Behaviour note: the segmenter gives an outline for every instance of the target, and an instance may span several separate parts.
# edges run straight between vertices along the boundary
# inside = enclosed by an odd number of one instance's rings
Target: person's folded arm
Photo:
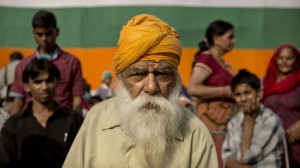
[[[274,117],[270,118],[270,116],[264,123],[257,131],[253,136],[251,141],[251,145],[249,149],[245,151],[243,159],[244,162],[249,164],[256,163],[261,160],[263,159],[264,155],[268,155],[267,154],[272,152],[282,140],[283,134],[282,136],[283,132],[281,125],[280,119],[278,117]]]

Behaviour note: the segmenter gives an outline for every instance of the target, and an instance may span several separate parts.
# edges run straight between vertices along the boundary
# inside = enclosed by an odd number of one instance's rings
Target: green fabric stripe
[[[119,33],[123,25],[133,16],[137,14],[146,13],[154,14],[164,20],[175,28],[180,33],[183,46],[187,48],[196,48],[198,43],[204,36],[205,29],[210,22],[216,19],[222,19],[232,22],[235,26],[237,43],[235,48],[252,49],[267,49],[274,48],[283,43],[291,43],[300,48],[300,9],[280,9],[258,8],[202,8],[180,7],[153,7],[146,6],[142,7],[112,7],[80,8],[48,9],[56,14],[60,31],[58,42],[62,47],[83,48],[116,47]],[[0,47],[13,47],[32,48],[36,46],[31,31],[31,18],[38,9],[0,7]]]

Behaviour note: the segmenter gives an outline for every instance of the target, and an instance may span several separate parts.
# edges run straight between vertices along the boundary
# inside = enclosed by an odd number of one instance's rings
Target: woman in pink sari
[[[278,114],[282,121],[285,130],[288,143],[289,156],[290,160],[290,167],[300,167],[300,54],[298,50],[293,46],[288,44],[284,44],[279,47],[275,52],[269,64],[266,75],[263,81],[264,91],[264,95],[263,102],[267,107],[271,108],[274,112]]]
[[[211,23],[206,30],[206,39],[199,43],[199,51],[195,56],[195,60],[193,64],[193,68],[188,87],[188,91],[190,95],[195,97],[199,100],[195,109],[195,113],[209,129],[215,142],[219,159],[219,167],[222,167],[222,160],[220,155],[222,143],[224,139],[228,119],[229,120],[233,105],[233,102],[230,97],[231,93],[230,86],[231,81],[234,75],[234,72],[230,65],[225,62],[223,58],[224,55],[233,49],[235,42],[233,25],[224,21],[217,20]]]

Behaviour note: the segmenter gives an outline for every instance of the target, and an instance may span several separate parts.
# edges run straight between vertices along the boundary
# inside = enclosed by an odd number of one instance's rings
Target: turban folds
[[[113,66],[116,73],[118,73],[122,71],[130,65],[136,62],[141,61],[146,61],[150,60],[155,62],[164,61],[168,62],[176,67],[180,64],[181,48],[181,43],[179,39],[179,36],[175,29],[171,27],[167,24],[155,16],[146,14],[142,14],[134,17],[125,25],[121,31],[117,50],[115,55],[113,59]]]

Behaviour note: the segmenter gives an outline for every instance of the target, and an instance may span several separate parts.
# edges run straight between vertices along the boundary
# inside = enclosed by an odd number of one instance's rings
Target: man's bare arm
[[[72,107],[73,110],[78,112],[82,112],[82,98],[79,96],[74,96],[73,99],[73,109]]]

